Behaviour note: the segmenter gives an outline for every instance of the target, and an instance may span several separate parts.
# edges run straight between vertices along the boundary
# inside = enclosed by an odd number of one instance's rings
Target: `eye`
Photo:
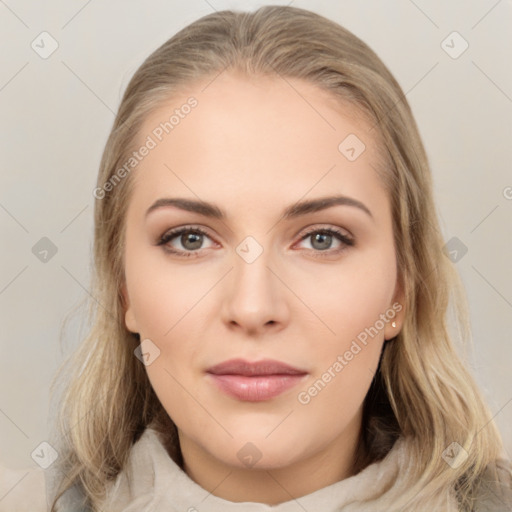
[[[205,231],[198,227],[185,226],[187,227],[177,228],[164,233],[157,243],[158,246],[163,246],[165,250],[179,256],[187,257],[196,256],[200,249],[204,249],[203,245],[205,237],[211,240],[211,239]]]
[[[330,255],[337,254],[355,244],[354,240],[352,238],[336,228],[318,228],[310,230],[301,236],[300,242],[310,239],[310,247],[313,252],[314,256],[319,256]],[[336,247],[332,247],[333,243],[336,243]]]
[[[204,230],[199,227],[185,226],[179,228],[173,229],[164,233],[157,242],[157,246],[163,246],[164,250],[180,257],[195,257],[200,255],[201,249],[205,249],[213,246],[213,242],[211,238]],[[322,257],[337,254],[345,250],[349,247],[355,244],[353,239],[338,229],[330,227],[331,228],[321,228],[311,229],[301,236],[299,243],[309,239],[311,247],[307,249],[312,251],[312,255]],[[212,242],[207,248],[203,246],[205,238]],[[337,244],[333,249],[333,243]]]

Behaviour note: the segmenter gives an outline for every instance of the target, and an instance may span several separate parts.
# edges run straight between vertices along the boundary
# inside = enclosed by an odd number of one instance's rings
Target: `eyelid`
[[[167,230],[158,238],[157,243],[163,242],[166,239],[177,236],[183,232],[197,232],[202,234],[212,239],[214,239],[206,229],[198,225],[187,224],[187,225],[178,226],[174,228],[171,228]]]
[[[354,241],[353,235],[346,229],[338,226],[327,224],[315,224],[305,228],[299,232],[296,236],[300,237],[300,241],[301,240],[313,233],[325,231],[326,232],[334,232],[342,236],[348,240]]]

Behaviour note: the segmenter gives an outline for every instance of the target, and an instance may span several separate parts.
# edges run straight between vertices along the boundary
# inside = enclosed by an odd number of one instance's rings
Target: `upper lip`
[[[276,360],[268,359],[252,362],[241,359],[232,359],[220,363],[208,369],[207,373],[222,375],[262,376],[269,375],[299,375],[306,374],[307,372]]]

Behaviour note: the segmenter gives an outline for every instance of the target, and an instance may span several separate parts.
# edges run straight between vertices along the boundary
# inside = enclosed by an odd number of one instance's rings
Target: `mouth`
[[[300,383],[308,374],[305,370],[299,369],[282,362],[268,359],[255,362],[250,362],[240,359],[232,359],[209,368],[206,372],[208,376],[221,391],[232,397],[242,401],[249,401],[253,402],[269,400],[285,392]]]

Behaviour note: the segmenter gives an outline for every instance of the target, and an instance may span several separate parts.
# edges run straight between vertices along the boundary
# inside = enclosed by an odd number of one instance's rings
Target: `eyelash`
[[[301,236],[299,241],[303,241],[312,235],[319,233],[333,236],[341,242],[343,246],[337,249],[328,249],[323,251],[311,249],[313,256],[318,257],[332,256],[338,254],[355,245],[355,241],[340,231],[335,228],[313,228]],[[185,226],[168,231],[161,236],[157,243],[158,246],[162,246],[165,251],[177,256],[186,258],[197,257],[200,250],[188,251],[184,251],[172,249],[165,245],[175,238],[185,233],[189,233],[200,234],[205,236],[211,238],[207,232],[198,227]]]

